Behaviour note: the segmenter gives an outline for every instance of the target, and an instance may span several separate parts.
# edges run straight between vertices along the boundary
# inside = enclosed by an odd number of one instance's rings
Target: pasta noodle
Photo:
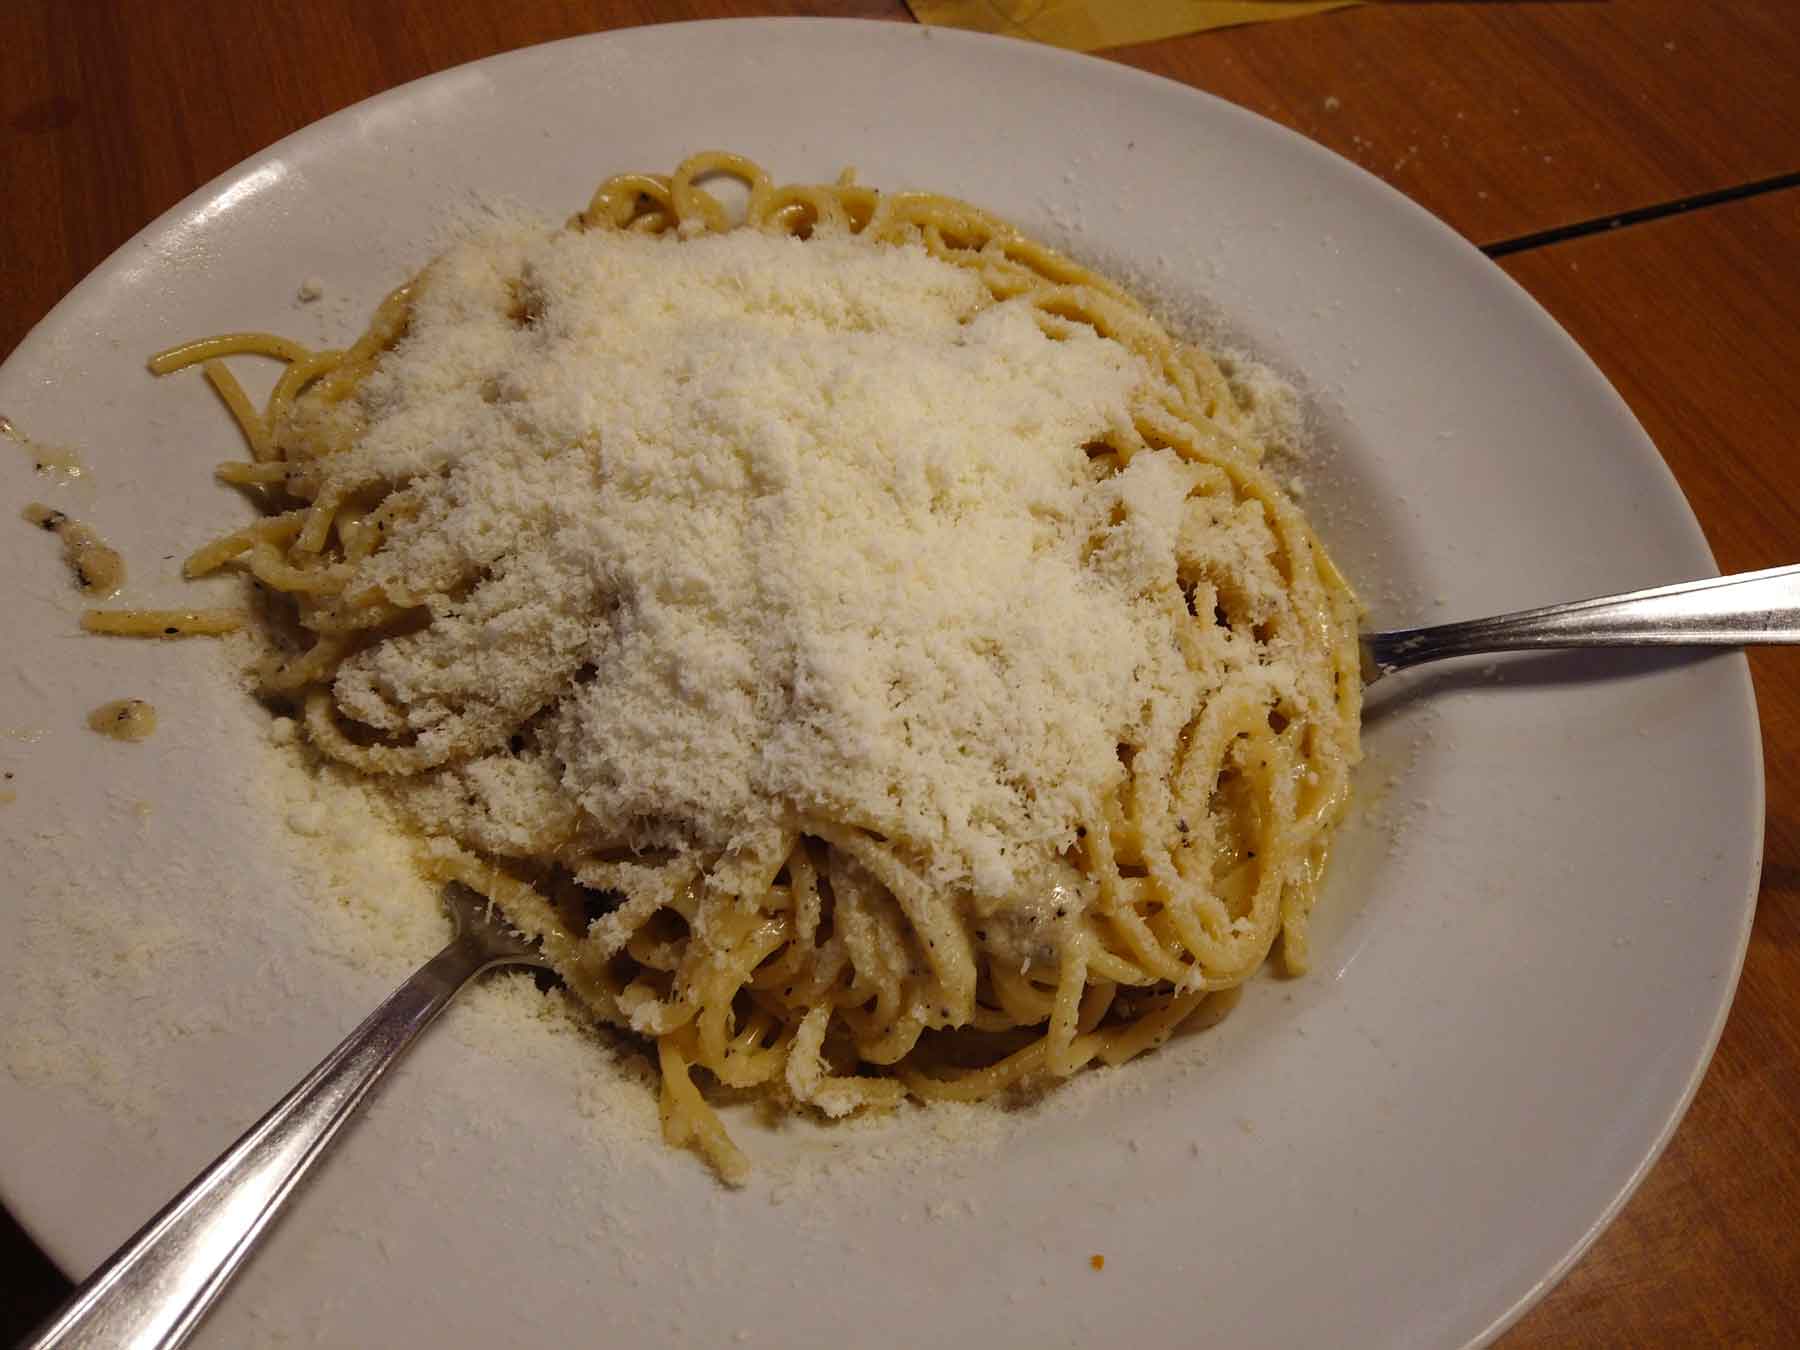
[[[798,804],[728,858],[677,847],[625,849],[577,811],[524,850],[424,826],[422,867],[490,896],[519,928],[540,938],[568,989],[602,1019],[655,1041],[667,1141],[697,1150],[727,1182],[741,1181],[749,1166],[708,1101],[707,1085],[765,1091],[834,1116],[903,1102],[992,1098],[1099,1063],[1119,1064],[1165,1041],[1216,994],[1242,984],[1277,950],[1289,972],[1307,967],[1307,923],[1358,752],[1357,601],[1246,433],[1241,399],[1220,363],[1175,339],[1121,288],[963,201],[921,193],[881,194],[846,175],[831,185],[776,185],[757,164],[729,153],[692,156],[670,175],[628,174],[606,180],[567,229],[694,238],[736,229],[918,249],[977,278],[991,305],[1026,306],[1049,338],[1095,333],[1127,349],[1150,374],[1130,414],[1087,449],[1096,484],[1150,452],[1169,452],[1190,467],[1180,538],[1202,539],[1210,521],[1251,519],[1258,549],[1178,548],[1176,571],[1156,593],[1200,698],[1144,719],[1120,746],[1116,782],[1060,849],[1043,849],[1023,890],[995,896],[934,884],[916,842]],[[357,399],[406,335],[415,302],[434,282],[430,268],[382,303],[365,335],[344,351],[312,351],[276,336],[244,332],[185,344],[153,358],[158,375],[198,364],[242,429],[250,457],[219,470],[268,513],[192,555],[190,577],[236,566],[284,603],[259,674],[270,703],[298,714],[312,748],[390,788],[402,804],[460,766],[530,740],[548,689],[455,706],[424,731],[344,703],[345,663],[427,629],[468,577],[417,574],[374,585],[369,569],[419,510],[430,469],[400,481],[356,465]],[[245,621],[237,611],[87,615],[89,631],[162,636],[224,631]],[[245,355],[272,358],[285,367],[265,407],[255,409],[223,361]],[[704,184],[724,175],[749,193],[740,222]]]

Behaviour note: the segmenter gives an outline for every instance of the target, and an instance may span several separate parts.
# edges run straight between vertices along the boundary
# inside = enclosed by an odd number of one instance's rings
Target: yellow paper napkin
[[[974,30],[1034,40],[1061,47],[1085,51],[1149,41],[1220,27],[1299,17],[1354,5],[1362,0],[906,0],[913,14],[922,23]]]

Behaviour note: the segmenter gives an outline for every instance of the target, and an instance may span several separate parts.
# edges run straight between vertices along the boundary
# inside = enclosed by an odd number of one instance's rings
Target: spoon
[[[1454,657],[1522,650],[1618,646],[1729,646],[1800,643],[1800,564],[1689,582],[1442,625],[1362,634],[1359,642],[1364,685],[1411,666]]]
[[[464,987],[486,970],[507,965],[548,966],[536,947],[509,929],[490,901],[454,882],[444,889],[444,901],[456,930],[450,943],[394,992],[290,1092],[91,1275],[22,1350],[98,1347],[160,1350],[183,1343],[262,1236],[269,1223],[375,1083]]]

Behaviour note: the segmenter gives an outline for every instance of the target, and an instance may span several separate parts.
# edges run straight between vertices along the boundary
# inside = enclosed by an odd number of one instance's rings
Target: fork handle
[[[260,1120],[80,1285],[57,1313],[20,1350],[78,1347],[141,1350],[180,1346],[240,1266],[298,1182],[316,1162],[372,1086],[470,980],[494,962],[493,954],[466,934],[461,934],[405,982]]]
[[[1439,626],[1366,634],[1361,639],[1365,683],[1387,673],[1439,659],[1517,650],[1640,645],[1696,646],[1800,643],[1800,564],[1714,578]]]

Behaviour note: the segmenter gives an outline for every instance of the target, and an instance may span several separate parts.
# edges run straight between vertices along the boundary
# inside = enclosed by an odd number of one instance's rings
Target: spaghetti
[[[421,866],[486,894],[542,945],[569,989],[601,1019],[652,1039],[661,1068],[664,1133],[737,1183],[749,1167],[707,1099],[709,1085],[764,1091],[834,1116],[918,1100],[976,1100],[1132,1057],[1166,1040],[1213,995],[1241,984],[1278,948],[1288,971],[1307,967],[1307,922],[1358,751],[1357,603],[1298,510],[1264,465],[1243,400],[1221,363],[1174,339],[1122,289],[970,205],[941,195],[879,193],[854,181],[782,187],[741,156],[707,152],[665,175],[629,174],[606,180],[566,231],[663,238],[669,250],[738,230],[807,241],[802,247],[910,251],[977,293],[970,310],[1023,313],[1049,348],[1106,345],[1114,368],[1136,372],[1127,410],[1069,449],[1083,495],[1104,508],[1086,533],[1051,520],[1087,595],[1118,531],[1146,506],[1129,490],[1156,460],[1172,487],[1160,564],[1139,564],[1123,594],[1150,642],[1127,673],[1162,670],[1129,713],[1108,714],[1106,761],[1062,797],[1044,774],[990,786],[1020,812],[985,865],[945,860],[898,805],[858,817],[825,790],[768,796],[766,818],[728,843],[653,799],[631,820],[598,819],[584,804],[619,798],[577,793],[565,706],[608,678],[619,600],[603,579],[581,582],[589,619],[568,637],[533,635],[516,677],[481,690],[395,674],[394,652],[416,655],[511,581],[504,559],[477,567],[430,551],[447,482],[444,457],[424,453],[402,468],[358,453],[424,297],[445,282],[433,266],[385,300],[364,335],[345,351],[319,351],[253,332],[186,343],[151,360],[158,375],[198,364],[241,428],[250,456],[218,470],[266,513],[191,556],[188,576],[239,567],[279,601],[258,678],[268,701],[297,715],[314,751],[365,773],[421,832]],[[90,631],[168,636],[233,628],[236,612],[88,616]],[[263,408],[256,409],[224,361],[250,354],[285,366]],[[520,273],[499,301],[521,329],[541,322],[556,298]],[[739,222],[701,180],[735,178],[749,195]],[[523,838],[492,802],[537,802]],[[486,398],[503,413],[511,394],[498,376]]]

